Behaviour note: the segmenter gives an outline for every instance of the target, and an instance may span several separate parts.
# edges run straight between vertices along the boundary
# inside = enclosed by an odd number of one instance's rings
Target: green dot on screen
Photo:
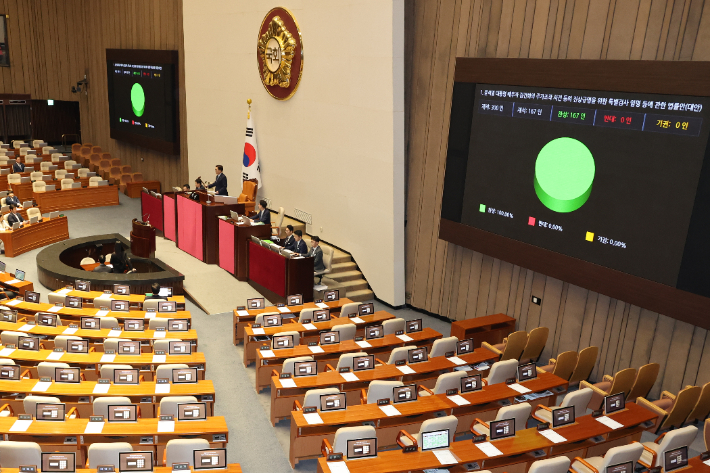
[[[542,203],[551,210],[562,213],[571,212],[580,208],[589,199],[595,174],[595,164],[593,156],[587,147],[581,142],[573,138],[561,137],[548,142],[539,153],[535,165],[535,173],[534,186],[536,194]]]
[[[145,110],[145,95],[144,91],[142,87],[139,83],[135,83],[131,89],[131,102],[133,111],[135,115],[139,117],[142,116]]]
[[[486,207],[484,204],[480,204],[479,207],[479,211],[481,212],[485,212],[486,208]]]

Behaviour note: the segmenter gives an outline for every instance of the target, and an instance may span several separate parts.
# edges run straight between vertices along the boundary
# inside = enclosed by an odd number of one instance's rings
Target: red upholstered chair
[[[121,176],[121,172],[119,167],[117,166],[111,166],[109,173],[109,179],[112,179],[116,181],[120,182]]]
[[[124,174],[120,176],[120,191],[124,193],[127,186],[127,183],[132,182],[132,176],[127,174]]]
[[[143,177],[142,173],[138,172],[135,173],[134,172],[132,178],[133,182],[140,182],[144,180]]]
[[[79,161],[80,159],[80,152],[82,145],[79,143],[76,143],[72,144],[72,159]]]
[[[242,192],[238,198],[238,203],[245,203],[245,215],[255,211],[256,202],[255,201],[258,188],[257,187],[258,183],[255,179],[253,180],[247,180],[243,181],[243,188]]]
[[[132,170],[130,165],[125,165],[121,166],[121,173],[124,175],[128,175],[132,174]]]
[[[92,146],[91,153],[102,153],[102,148],[99,146]]]
[[[84,165],[90,169],[90,170],[95,172],[98,171],[100,164],[102,160],[100,155],[98,154],[91,154],[90,156],[88,165]]]
[[[118,167],[122,166],[121,160],[118,158],[115,158],[111,159],[111,166],[114,167]]]

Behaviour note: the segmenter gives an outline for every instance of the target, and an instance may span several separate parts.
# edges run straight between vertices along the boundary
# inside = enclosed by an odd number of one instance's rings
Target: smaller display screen
[[[124,331],[145,331],[145,319],[124,319]]]
[[[340,333],[337,331],[328,331],[326,332],[321,332],[320,337],[320,344],[323,345],[338,344],[340,341]]]
[[[369,315],[373,313],[374,313],[374,303],[365,303],[358,305],[358,315],[361,316]]]
[[[408,321],[406,323],[406,332],[409,333],[419,332],[423,330],[422,319],[418,319],[414,320]]]
[[[17,279],[21,281],[24,281],[25,279],[25,272],[21,270],[17,269],[16,268],[15,275],[15,279]]]
[[[35,337],[18,337],[18,348],[21,349],[28,350],[39,351],[40,347],[39,345],[40,343],[39,338]]]
[[[393,387],[393,403],[399,403],[413,401],[417,401],[417,392],[415,383],[410,385],[403,386]]]
[[[462,340],[458,342],[457,343],[457,355],[461,355],[473,352],[474,350],[474,346],[473,339],[465,339],[467,340]]]
[[[43,326],[56,327],[58,323],[58,318],[56,314],[42,313],[37,313],[37,325]]]
[[[96,317],[81,317],[80,321],[82,329],[91,330],[100,330],[100,318]]]
[[[331,291],[326,291],[324,295],[324,301],[328,302],[335,301],[339,300],[339,290],[329,290]]]
[[[169,355],[187,355],[191,354],[192,348],[192,344],[188,341],[169,341]]]
[[[428,360],[427,348],[425,346],[420,348],[410,349],[408,352],[408,362],[411,364],[416,363],[423,362]]]
[[[604,397],[604,410],[606,415],[625,409],[625,402],[624,393],[618,393]]]
[[[149,472],[153,471],[153,451],[134,451],[132,452],[119,452],[119,472]]]
[[[83,302],[81,297],[73,296],[66,296],[65,301],[65,305],[66,307],[75,308],[79,309],[83,307]]]
[[[207,414],[206,403],[199,402],[197,403],[183,403],[177,405],[177,421],[202,420],[206,420]]]
[[[139,384],[139,369],[114,369],[114,384]]]
[[[194,450],[193,454],[194,466],[194,470],[204,470],[223,469],[227,467],[227,456],[226,449],[222,448],[220,449],[216,449]]]
[[[347,445],[347,455],[348,459],[352,459],[372,457],[377,457],[377,438],[368,438],[366,439],[348,440]]]
[[[185,383],[197,383],[197,368],[182,368],[178,369],[172,369],[172,381],[174,384]]]
[[[477,391],[482,389],[481,375],[477,374],[472,376],[461,378],[461,387],[460,391],[462,394],[465,393]]]
[[[168,322],[168,331],[188,331],[189,323],[187,319],[170,319]]]
[[[294,335],[282,335],[280,336],[274,336],[272,340],[272,348],[276,349],[280,349],[293,348],[294,346]]]
[[[67,340],[67,353],[81,353],[86,354],[89,350],[89,344],[88,340]]]
[[[130,293],[130,286],[126,285],[115,284],[113,290],[114,294],[125,295],[129,295]]]
[[[529,364],[519,365],[517,369],[517,377],[520,382],[537,378],[537,372],[535,363],[527,363]]]
[[[177,311],[177,305],[176,301],[160,301],[158,304],[158,312],[164,312],[173,313]]]
[[[172,297],[173,295],[173,288],[171,287],[166,286],[162,286],[161,285],[160,290],[158,295],[164,297]]]
[[[90,282],[86,281],[76,280],[75,282],[75,286],[77,291],[90,292],[91,288]]]
[[[567,425],[571,424],[575,422],[575,410],[574,406],[570,407],[565,407],[552,410],[552,424],[553,428],[561,427]]]
[[[116,300],[111,300],[111,304],[110,309],[111,311],[115,311],[128,312],[129,310],[129,303],[128,301]]]
[[[37,292],[29,291],[25,291],[25,300],[26,302],[39,303],[40,294]]]
[[[302,362],[294,362],[294,376],[296,377],[313,376],[317,374],[317,362],[313,361],[306,361]]]
[[[329,411],[346,409],[346,400],[345,393],[337,393],[339,394],[323,395],[320,396],[320,411]]]
[[[495,421],[490,422],[490,440],[495,440],[508,437],[515,435],[515,419],[509,419],[505,420]]]
[[[682,468],[688,465],[688,446],[684,446],[675,449],[666,451],[664,454],[664,470],[666,473],[677,469]]]
[[[609,466],[608,466],[605,473],[633,473],[634,471],[633,466],[633,462],[627,462]]]
[[[295,295],[291,295],[287,297],[287,305],[290,306],[302,305],[303,301],[303,298],[301,294],[297,294]]]
[[[124,355],[141,355],[141,346],[139,341],[134,341],[122,340],[118,342],[118,347],[117,354]]]
[[[369,339],[374,339],[383,338],[384,336],[384,330],[382,325],[375,325],[367,327],[366,328],[365,330],[366,334],[366,339],[371,340]]]
[[[49,473],[70,473],[76,471],[75,458],[75,452],[42,452],[41,461],[41,471]]]
[[[363,356],[353,357],[352,362],[353,360],[353,371],[362,371],[367,370],[374,369],[375,362],[374,355]]]
[[[81,383],[81,377],[80,368],[61,368],[57,367],[59,368],[55,368],[55,381],[59,383]]]
[[[133,404],[126,405],[108,405],[108,422],[137,422],[137,405]]]
[[[65,419],[66,408],[65,404],[43,403],[36,403],[36,419],[39,421],[64,421]]]
[[[322,310],[318,310],[313,312],[313,320],[316,322],[326,321],[330,320],[330,310],[328,309],[324,309]]]
[[[20,366],[12,365],[2,365],[0,368],[0,379],[5,380],[19,380],[20,378],[21,370]]]
[[[262,309],[265,307],[264,298],[253,298],[247,300],[247,308],[250,309]]]
[[[449,429],[442,430],[428,432],[421,433],[422,451],[424,451],[450,447],[449,446]]]
[[[277,314],[272,314],[274,315],[266,315],[262,317],[263,326],[266,327],[281,326],[282,324],[282,320],[281,316]]]

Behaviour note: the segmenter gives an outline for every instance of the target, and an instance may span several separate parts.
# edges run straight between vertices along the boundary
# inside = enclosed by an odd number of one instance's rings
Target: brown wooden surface
[[[302,294],[304,302],[313,302],[314,272],[314,258],[308,257],[306,258],[288,258],[286,261],[286,295],[293,294]]]
[[[44,213],[55,211],[70,210],[84,208],[119,205],[118,192],[118,186],[98,186],[83,188],[58,190],[47,192],[34,192],[33,195],[36,203]]]
[[[130,182],[126,183],[124,192],[128,197],[135,198],[139,198],[141,195],[142,189],[145,188],[153,191],[160,194],[161,189],[161,185],[160,181],[153,180],[151,181],[142,181]]]
[[[132,221],[132,230],[130,235],[131,239],[131,253],[137,257],[148,258],[152,257],[154,255],[156,248],[156,230],[154,227],[147,225],[139,224],[135,217]]]
[[[100,291],[84,291],[72,290],[63,295],[68,296],[82,297],[85,300],[90,301],[106,294]],[[120,295],[112,294],[112,298],[129,301],[131,305],[135,304],[141,307],[145,299],[145,294],[138,294]],[[175,301],[178,306],[178,310],[184,310],[185,298],[183,295],[175,295],[167,299],[170,301]],[[54,291],[56,294],[58,291]],[[65,289],[59,290],[62,291]]]
[[[16,230],[0,231],[0,240],[4,242],[5,254],[6,257],[14,257],[31,250],[64,240],[69,239],[68,222],[67,217],[56,217],[52,219],[45,217],[41,221],[33,224],[26,224]]]
[[[12,190],[19,199],[21,203],[28,200],[33,200],[34,196],[32,181],[27,183],[19,184],[11,184],[10,186]],[[61,190],[61,180],[54,179],[49,181],[43,181],[50,186],[55,186],[55,190]],[[81,178],[75,177],[73,180],[82,184],[82,187],[88,187],[89,182],[89,178]]]
[[[191,319],[191,315],[189,311],[178,311],[174,313],[163,313],[165,312],[150,313],[140,310],[131,310],[127,312],[110,311],[104,316],[115,317],[120,322],[128,318],[143,318],[148,319],[152,317]],[[46,312],[55,305],[46,303],[33,303],[24,301],[17,303],[10,301],[2,301],[0,304],[23,313],[33,314],[37,312]],[[83,316],[95,316],[100,309],[96,308],[83,308],[79,309],[62,307],[57,313],[62,320],[69,319],[78,320]]]
[[[455,336],[460,340],[473,338],[475,348],[480,347],[483,341],[493,344],[501,343],[504,338],[515,330],[516,320],[512,317],[502,314],[494,314],[486,316],[453,322],[451,326],[451,336]]]
[[[26,291],[34,291],[33,283],[30,281],[19,281],[15,283],[11,284],[7,284],[8,281],[15,281],[14,273],[0,272],[0,284],[3,288],[7,288],[17,293],[22,297]]]

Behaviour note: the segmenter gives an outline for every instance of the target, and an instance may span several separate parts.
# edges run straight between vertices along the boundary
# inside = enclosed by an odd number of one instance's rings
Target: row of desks
[[[86,316],[93,317],[114,317],[120,321],[137,318],[150,319],[155,317],[177,319],[191,319],[191,315],[189,311],[178,311],[173,313],[153,312],[149,312],[138,310],[132,310],[127,312],[119,311],[105,311],[98,308],[83,308],[79,309],[62,307],[56,312],[64,321],[64,317],[77,321],[82,317]],[[52,312],[53,304],[45,303],[33,303],[15,299],[0,302],[0,304],[8,308],[27,314],[34,314],[38,312]]]
[[[64,288],[52,292],[52,295],[80,297],[86,302],[92,303],[96,298],[126,301],[132,306],[142,307],[146,296],[143,294],[130,294],[126,295],[116,294],[106,294],[101,291],[81,291],[73,289],[68,289]],[[176,295],[168,298],[168,301],[176,301],[179,310],[185,310],[185,297],[181,295]]]
[[[16,230],[0,231],[0,239],[3,243],[6,257],[14,257],[32,250],[65,240],[69,238],[68,221],[67,217],[54,217],[56,218],[43,217],[42,220],[32,224],[27,223]]]

